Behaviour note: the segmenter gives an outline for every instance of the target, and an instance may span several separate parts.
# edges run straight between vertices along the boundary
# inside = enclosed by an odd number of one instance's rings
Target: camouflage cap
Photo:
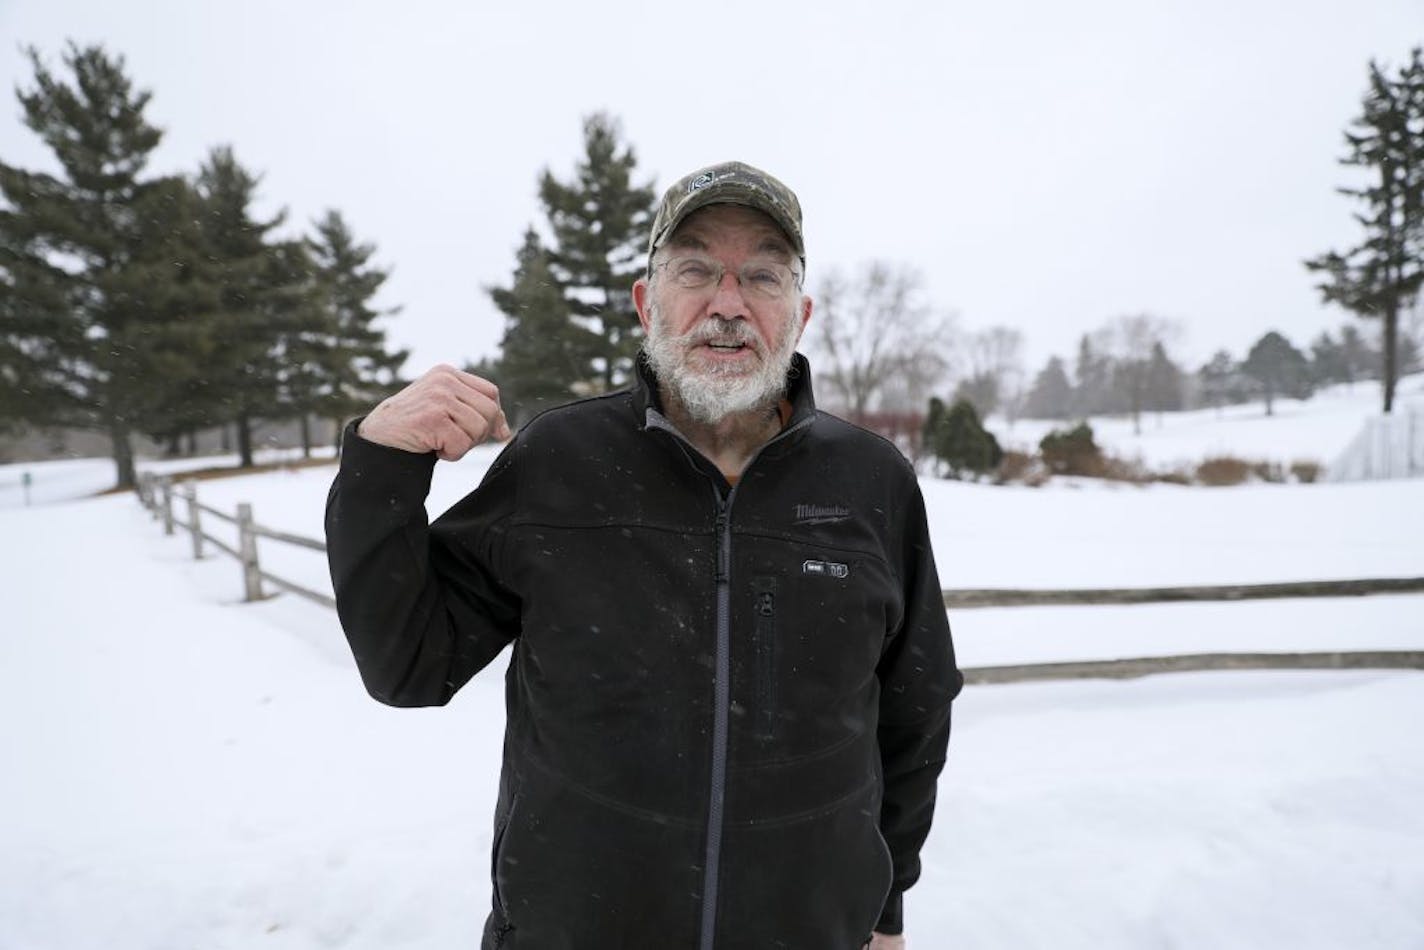
[[[767,213],[785,232],[804,268],[806,256],[802,231],[802,214],[798,199],[790,189],[770,174],[738,161],[717,164],[689,174],[671,186],[665,193],[657,209],[650,235],[648,250],[650,270],[654,252],[692,212],[712,204],[726,203],[743,205]]]

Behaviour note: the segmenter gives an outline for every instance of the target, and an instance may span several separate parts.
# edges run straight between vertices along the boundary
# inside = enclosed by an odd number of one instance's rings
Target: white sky
[[[1352,203],[1332,190],[1353,177],[1338,165],[1344,125],[1357,114],[1371,56],[1398,65],[1424,38],[1424,0],[1163,3],[1126,0],[979,3],[661,4],[623,0],[602,3],[246,2],[0,0],[0,154],[9,162],[44,167],[47,158],[8,90],[31,82],[20,44],[36,44],[56,68],[66,37],[122,53],[137,84],[154,92],[149,117],[168,131],[152,170],[193,172],[212,145],[227,143],[263,180],[260,212],[288,207],[294,229],[336,206],[394,272],[383,299],[406,309],[387,324],[392,341],[414,349],[406,373],[495,352],[504,322],[481,288],[508,280],[524,227],[540,219],[535,177],[545,165],[567,177],[581,150],[581,117],[599,109],[619,116],[645,175],[663,187],[692,168],[733,157],[767,168],[797,190],[805,209],[811,286],[822,269],[882,257],[920,267],[935,306],[958,312],[967,329],[1005,323],[1025,331],[1030,373],[1052,352],[1071,358],[1078,335],[1117,315],[1147,311],[1184,322],[1176,355],[1193,367],[1221,345],[1239,355],[1267,329],[1277,328],[1299,343],[1350,318],[1320,303],[1301,259],[1358,241]]]

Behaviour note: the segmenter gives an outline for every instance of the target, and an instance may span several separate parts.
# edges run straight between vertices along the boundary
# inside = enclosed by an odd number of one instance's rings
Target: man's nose
[[[744,318],[748,316],[748,309],[746,299],[742,292],[738,272],[729,268],[722,276],[708,305],[710,314],[729,319]]]

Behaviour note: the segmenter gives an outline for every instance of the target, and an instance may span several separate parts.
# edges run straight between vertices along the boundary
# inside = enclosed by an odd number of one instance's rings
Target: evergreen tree
[[[1249,397],[1249,387],[1238,364],[1226,350],[1218,350],[1209,361],[1200,368],[1197,373],[1202,399],[1208,405],[1219,409],[1223,405],[1240,403]]]
[[[1159,412],[1180,410],[1183,406],[1183,373],[1168,355],[1162,342],[1157,340],[1153,345],[1147,367],[1143,407],[1148,410]]]
[[[132,487],[135,477],[131,435],[148,421],[156,405],[165,401],[162,347],[172,349],[171,322],[183,313],[176,286],[193,261],[180,245],[185,213],[182,183],[174,178],[143,178],[143,172],[163,133],[144,118],[151,94],[134,89],[122,59],[97,46],[81,48],[71,42],[61,58],[72,80],[53,74],[33,47],[26,51],[34,70],[35,87],[17,92],[26,124],[54,154],[63,173],[60,177],[0,163],[0,340],[0,412],[31,424],[99,430],[109,435],[119,487]]]
[[[1075,390],[1076,415],[1086,416],[1106,411],[1110,408],[1111,361],[1094,343],[1089,334],[1083,334],[1080,340],[1075,372],[1076,385]]]
[[[1341,345],[1333,339],[1328,331],[1323,331],[1311,344],[1310,363],[1310,372],[1312,380],[1317,386],[1321,386],[1350,380],[1350,374]]]
[[[1303,399],[1311,393],[1309,366],[1304,355],[1278,332],[1270,331],[1254,344],[1241,368],[1244,374],[1256,382],[1264,396],[1267,416],[1273,415],[1273,400],[1279,394]]]
[[[1061,358],[1053,356],[1038,374],[1027,397],[1025,415],[1031,418],[1050,419],[1066,419],[1073,410],[1073,390]]]
[[[296,333],[288,350],[286,387],[290,406],[300,413],[304,455],[310,451],[309,416],[331,419],[339,436],[344,421],[394,392],[403,384],[398,372],[408,356],[408,350],[388,351],[384,331],[376,322],[399,312],[399,308],[379,309],[373,301],[388,277],[388,272],[371,264],[375,246],[358,242],[341,213],[332,209],[314,223],[315,234],[304,242],[310,265],[316,305],[321,319],[310,331]]]
[[[590,360],[603,341],[591,331],[571,321],[571,304],[552,273],[549,253],[532,227],[526,232],[511,287],[489,289],[495,305],[506,315],[507,321],[496,371],[501,389],[501,399],[511,426],[518,428],[543,409],[569,401],[578,395],[573,386],[586,378]]]
[[[924,436],[925,445],[932,455],[948,467],[950,477],[958,479],[969,473],[976,477],[997,467],[1002,460],[1003,453],[996,438],[985,429],[973,404],[967,400],[959,399],[946,411],[941,400],[932,399],[927,414]]]
[[[1355,324],[1346,324],[1341,331],[1340,351],[1342,366],[1345,372],[1344,381],[1351,384],[1357,380],[1373,378],[1373,374],[1378,370],[1381,361],[1368,342],[1363,338]]]
[[[640,186],[632,184],[636,160],[632,147],[621,145],[621,130],[615,118],[599,112],[584,121],[584,158],[577,164],[572,182],[561,182],[546,170],[541,177],[540,192],[554,240],[549,267],[563,289],[572,313],[600,337],[591,368],[605,391],[621,385],[630,375],[642,333],[631,295],[631,285],[645,267],[646,243],[656,196],[651,182]],[[591,374],[583,372],[564,382],[571,384]]]
[[[1325,300],[1336,303],[1362,317],[1382,320],[1382,354],[1383,412],[1392,412],[1398,369],[1398,326],[1400,312],[1412,305],[1424,283],[1424,52],[1415,47],[1407,64],[1391,77],[1373,60],[1362,112],[1345,134],[1348,152],[1340,164],[1369,169],[1378,180],[1367,187],[1337,189],[1363,203],[1365,211],[1355,216],[1365,228],[1364,242],[1344,253],[1333,251],[1305,262],[1308,269],[1323,274],[1327,281],[1319,286]]]
[[[288,351],[302,334],[320,332],[323,319],[309,279],[313,269],[301,242],[274,240],[269,234],[285,220],[284,210],[265,222],[252,217],[258,179],[238,162],[229,146],[215,147],[197,175],[208,280],[216,288],[217,308],[209,317],[209,332],[215,345],[210,364],[203,367],[207,399],[217,420],[234,422],[240,466],[253,465],[253,427],[259,418],[284,418],[295,414],[284,398]]]

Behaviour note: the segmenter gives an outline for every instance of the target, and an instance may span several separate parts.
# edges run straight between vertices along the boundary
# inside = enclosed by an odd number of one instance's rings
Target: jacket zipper
[[[737,489],[734,485],[724,500],[718,491],[717,533],[718,545],[716,575],[717,629],[714,690],[713,754],[705,862],[700,950],[714,950],[721,844],[725,808],[730,696],[730,574],[731,550],[730,511]]]
[[[709,475],[716,504],[717,561],[716,566],[717,637],[715,663],[712,765],[704,871],[703,900],[699,949],[715,950],[715,939],[720,859],[725,809],[730,706],[731,512],[740,481],[724,497],[714,479]],[[695,469],[702,470],[690,454],[691,444],[665,417],[650,408],[646,425],[669,432]],[[743,468],[743,478],[765,449],[810,424],[814,418],[813,414],[785,429],[760,447]]]

